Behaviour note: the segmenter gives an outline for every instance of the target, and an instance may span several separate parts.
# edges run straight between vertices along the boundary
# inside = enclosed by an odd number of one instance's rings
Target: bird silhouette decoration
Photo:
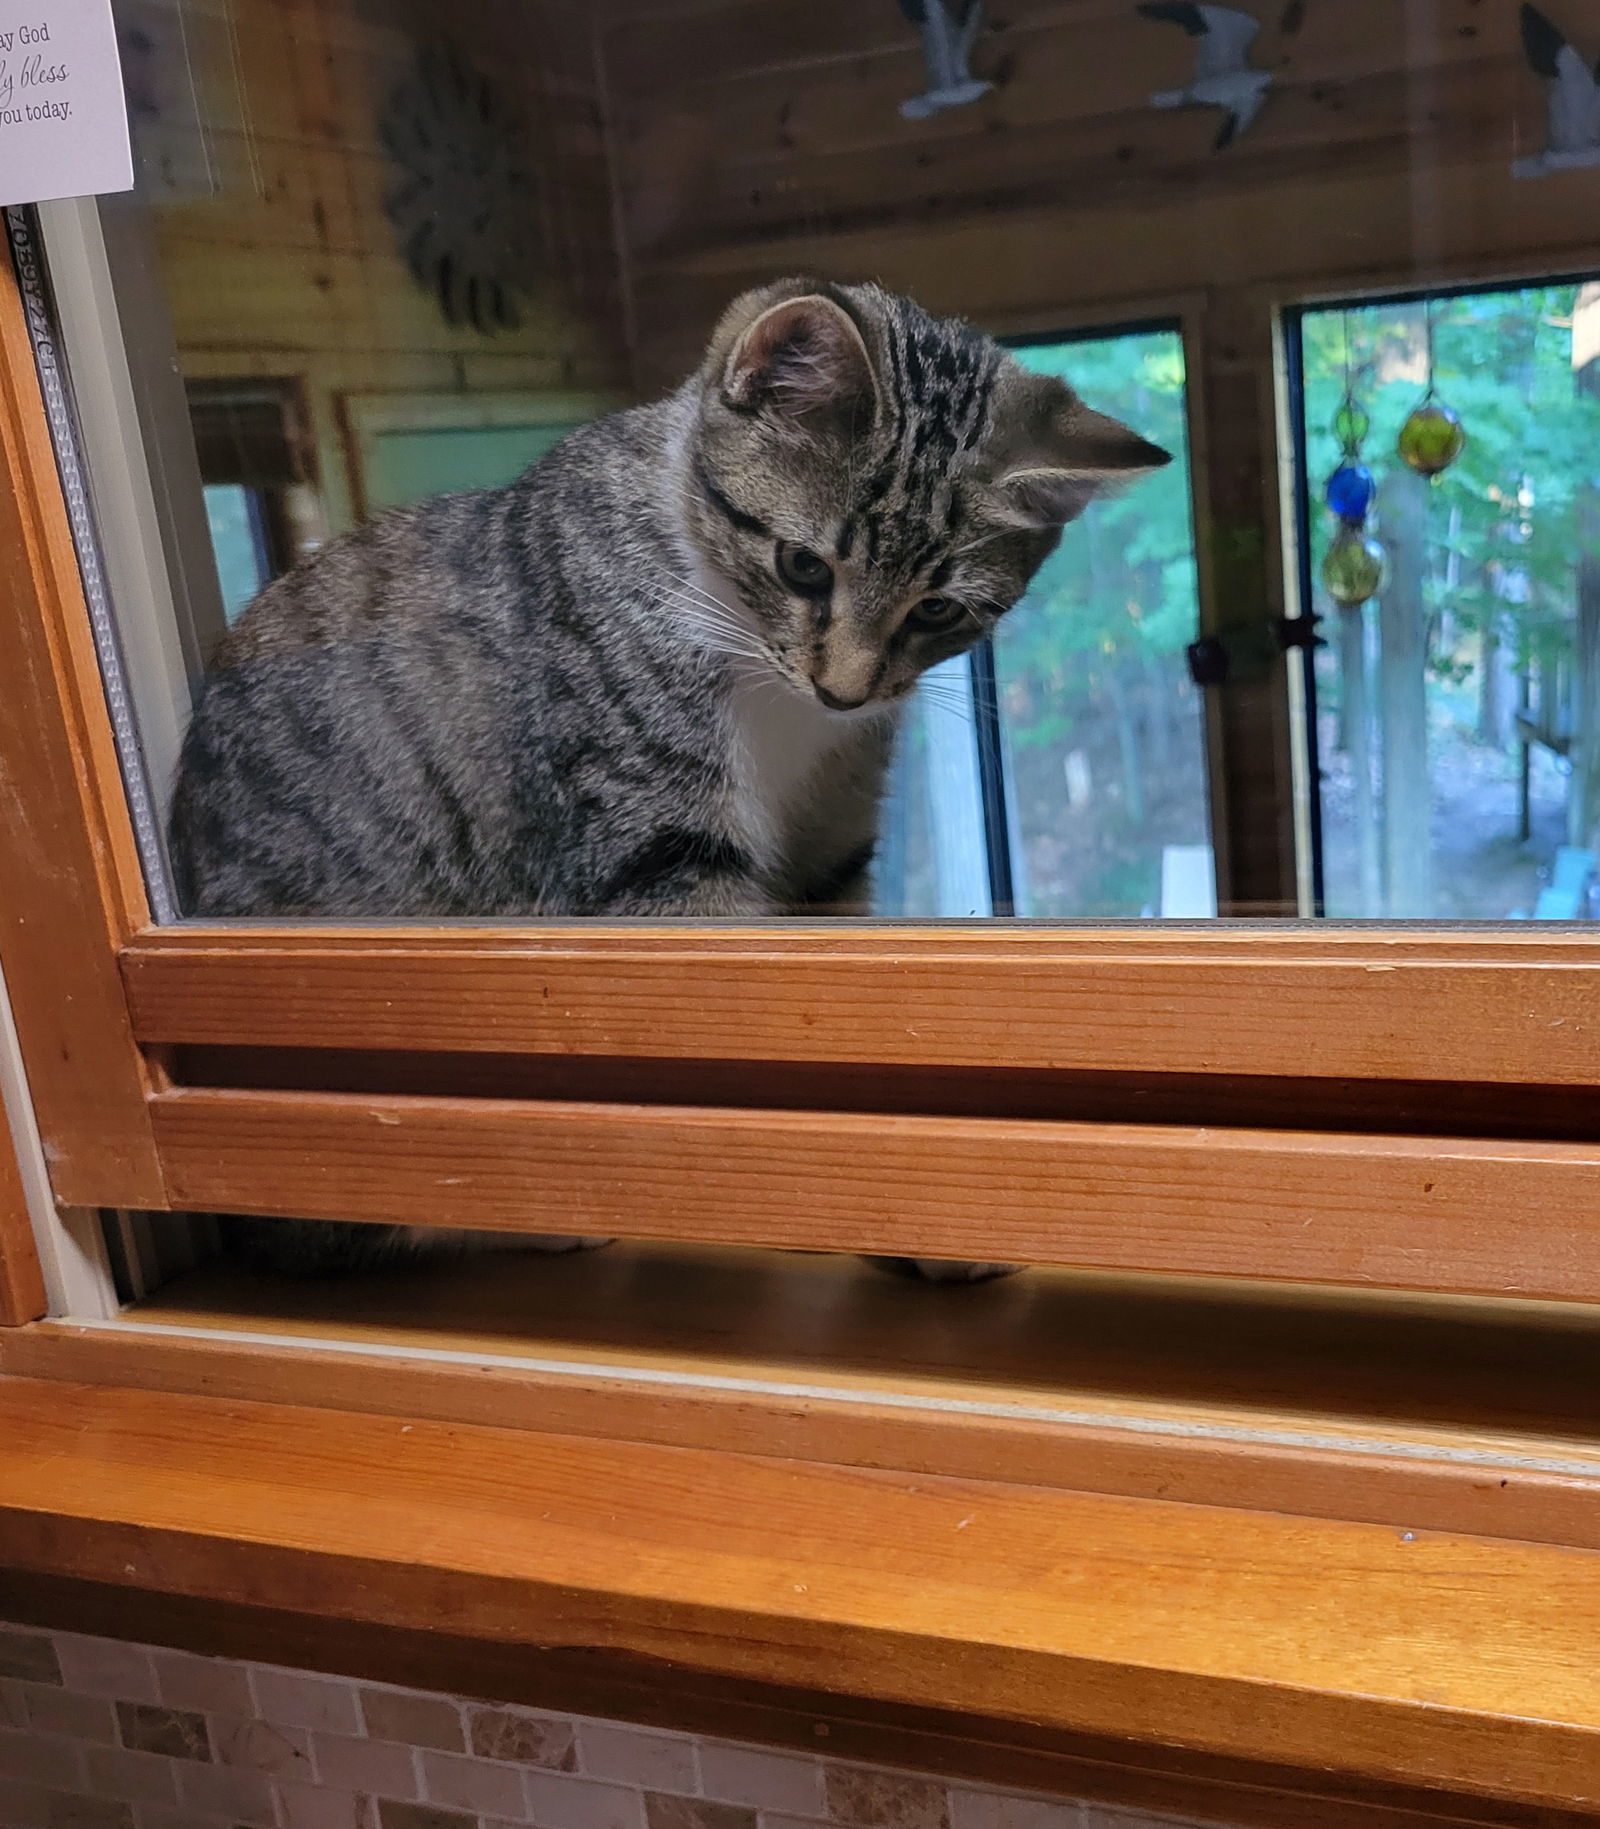
[[[1547,84],[1547,140],[1543,152],[1513,161],[1513,175],[1520,178],[1540,177],[1558,171],[1600,165],[1600,64],[1592,71],[1558,29],[1538,8],[1525,2],[1521,10],[1521,37],[1526,62]]]
[[[929,81],[926,91],[901,103],[901,115],[908,120],[920,120],[949,109],[971,103],[993,88],[993,83],[973,77],[968,60],[983,20],[983,0],[899,0],[902,14],[921,30]]]
[[[1196,3],[1192,0],[1149,0],[1136,9],[1146,18],[1180,26],[1196,43],[1196,68],[1188,86],[1151,95],[1151,105],[1161,109],[1206,106],[1224,109],[1224,117],[1215,141],[1215,150],[1223,150],[1253,123],[1272,84],[1272,74],[1249,66],[1248,55],[1261,26],[1257,18],[1236,8]]]

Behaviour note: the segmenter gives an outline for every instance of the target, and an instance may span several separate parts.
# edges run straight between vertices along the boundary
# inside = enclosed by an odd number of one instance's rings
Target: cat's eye
[[[781,580],[799,593],[810,596],[822,595],[832,590],[834,571],[828,561],[810,549],[793,543],[780,541],[775,551],[775,568]]]
[[[950,631],[970,614],[966,605],[950,598],[927,597],[914,606],[907,617],[908,626],[926,633],[941,633]]]

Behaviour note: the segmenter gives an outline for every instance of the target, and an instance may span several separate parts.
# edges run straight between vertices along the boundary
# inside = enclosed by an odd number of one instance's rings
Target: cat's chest
[[[815,821],[817,794],[862,734],[857,727],[775,680],[739,676],[732,685],[729,703],[731,770],[735,822],[748,845],[768,862],[779,862],[788,855],[797,829]]]

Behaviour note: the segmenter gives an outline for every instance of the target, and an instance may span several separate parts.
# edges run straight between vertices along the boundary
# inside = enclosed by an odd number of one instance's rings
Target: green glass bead
[[[1340,531],[1329,548],[1321,567],[1321,579],[1332,600],[1342,608],[1353,609],[1365,603],[1381,590],[1386,574],[1386,559],[1383,549],[1376,541],[1366,538],[1358,528],[1346,524]]]
[[[1332,422],[1331,429],[1343,453],[1352,454],[1358,451],[1370,431],[1370,417],[1353,399],[1347,397],[1340,405]]]
[[[1441,402],[1425,400],[1410,415],[1401,427],[1397,441],[1398,454],[1412,470],[1424,476],[1433,477],[1450,467],[1460,455],[1466,441],[1465,431],[1457,414]]]

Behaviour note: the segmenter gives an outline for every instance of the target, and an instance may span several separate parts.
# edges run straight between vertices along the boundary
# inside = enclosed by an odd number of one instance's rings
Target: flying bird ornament
[[[1227,147],[1254,122],[1274,79],[1269,72],[1251,67],[1247,59],[1261,23],[1253,16],[1237,8],[1197,3],[1193,0],[1147,0],[1136,9],[1147,19],[1178,25],[1194,42],[1196,61],[1193,78],[1186,87],[1156,93],[1149,98],[1155,108],[1216,107],[1225,115],[1214,143],[1217,151]]]
[[[969,57],[983,21],[983,0],[899,0],[902,14],[921,30],[929,81],[926,91],[903,102],[899,111],[907,120],[920,120],[952,108],[971,103],[993,88],[993,83],[973,77]]]
[[[1600,165],[1600,64],[1592,70],[1557,28],[1536,6],[1524,4],[1521,10],[1521,37],[1525,60],[1547,86],[1547,140],[1543,152],[1515,160],[1512,173],[1519,178],[1535,178],[1559,171]]]

